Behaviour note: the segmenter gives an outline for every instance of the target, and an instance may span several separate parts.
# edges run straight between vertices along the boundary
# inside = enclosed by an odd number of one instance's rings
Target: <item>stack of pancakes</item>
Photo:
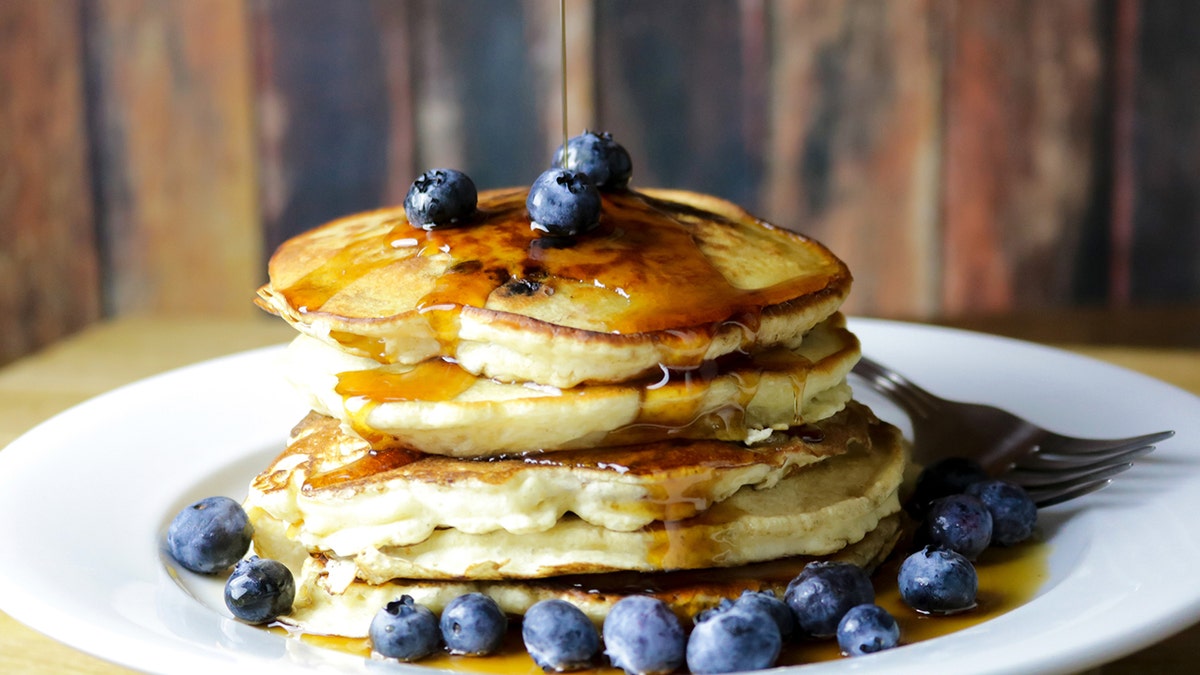
[[[292,431],[286,450],[252,482],[246,502],[258,554],[282,560],[298,577],[298,594],[289,622],[316,633],[361,637],[380,606],[406,593],[435,610],[468,590],[489,593],[512,615],[547,597],[566,598],[600,622],[610,604],[628,593],[654,593],[685,616],[749,589],[782,588],[811,557],[839,557],[869,567],[889,552],[898,535],[898,494],[906,456],[899,433],[853,399],[846,378],[860,352],[839,311],[852,281],[845,265],[817,242],[761,222],[727,201],[689,192],[652,190],[606,193],[597,229],[569,240],[541,236],[530,228],[523,188],[483,192],[476,215],[454,227],[427,231],[411,227],[400,207],[340,219],[287,241],[272,257],[259,303],[301,332],[287,350],[286,372],[313,409]]]

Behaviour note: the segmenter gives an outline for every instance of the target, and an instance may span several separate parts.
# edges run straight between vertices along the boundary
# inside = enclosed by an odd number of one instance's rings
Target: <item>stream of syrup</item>
[[[567,58],[566,19],[565,0],[560,0],[559,4],[560,24],[560,50],[561,84],[562,146],[565,160],[569,136],[568,115]]]

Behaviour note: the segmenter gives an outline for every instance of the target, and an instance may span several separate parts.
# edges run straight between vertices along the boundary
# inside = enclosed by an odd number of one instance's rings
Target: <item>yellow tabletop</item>
[[[73,405],[113,388],[168,369],[258,346],[284,342],[294,334],[283,322],[264,317],[260,320],[135,318],[100,324],[0,370],[0,448],[42,420]],[[48,639],[0,613],[0,673],[65,673],[109,675],[131,672]],[[1200,395],[1200,349],[1153,349],[1118,347],[1088,347],[1067,345],[1069,349],[1150,375]],[[1200,666],[1200,624],[1147,649],[1094,671],[1106,675],[1117,673],[1192,673]]]

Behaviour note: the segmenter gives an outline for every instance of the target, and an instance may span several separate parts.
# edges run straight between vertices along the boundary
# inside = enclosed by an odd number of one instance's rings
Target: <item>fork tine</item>
[[[1065,502],[1101,489],[1110,485],[1113,481],[1112,477],[1104,479],[1081,484],[1071,488],[1067,488],[1054,491],[1033,491],[1029,494],[1039,509]]]
[[[870,381],[874,386],[887,392],[894,402],[898,404],[910,414],[928,418],[938,409],[940,399],[912,382],[900,374],[890,370],[868,357],[861,356],[852,371]]]
[[[895,403],[901,407],[910,416],[925,417],[929,416],[929,411],[921,405],[920,401],[911,394],[910,390],[888,372],[883,370],[874,362],[864,358],[854,366],[853,372],[867,380],[874,388],[883,392]]]
[[[1135,447],[1153,445],[1174,436],[1175,431],[1163,431],[1140,436],[1118,439],[1081,439],[1050,433],[1041,439],[1040,448],[1042,453],[1067,454],[1081,454],[1102,453]]]
[[[1082,455],[1058,455],[1042,453],[1034,453],[1016,462],[1010,471],[1039,472],[1060,474],[1071,470],[1080,471],[1129,461],[1153,451],[1155,446],[1143,446],[1118,450],[1107,454],[1097,453]]]
[[[1003,476],[1004,479],[1022,486],[1027,490],[1052,491],[1069,488],[1083,483],[1090,482],[1112,477],[1125,471],[1133,465],[1132,459],[1107,465],[1060,472],[1048,471],[1027,472],[1018,470],[1011,471]]]

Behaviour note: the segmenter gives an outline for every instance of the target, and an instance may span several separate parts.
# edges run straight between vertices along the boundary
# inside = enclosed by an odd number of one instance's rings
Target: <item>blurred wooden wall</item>
[[[567,0],[570,128],[611,130],[635,157],[635,185],[665,185],[712,192],[742,203],[763,217],[817,236],[847,259],[858,278],[849,308],[858,313],[920,319],[1087,305],[1200,305],[1200,2],[1161,0]],[[0,0],[0,363],[107,316],[151,312],[247,315],[268,254],[283,238],[341,214],[399,202],[415,174],[433,165],[462,167],[483,187],[530,183],[561,139],[558,0]]]

